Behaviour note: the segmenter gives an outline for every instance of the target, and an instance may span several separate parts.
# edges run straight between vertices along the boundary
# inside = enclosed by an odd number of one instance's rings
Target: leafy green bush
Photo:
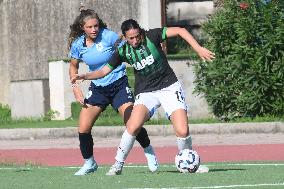
[[[45,114],[42,118],[43,121],[50,121],[58,115],[59,115],[59,112],[55,110],[49,110],[49,111],[45,113]]]
[[[208,34],[209,39],[206,45],[209,49],[215,52],[217,58],[212,62],[201,62],[197,64],[195,68],[196,74],[196,84],[195,93],[203,94],[211,107],[214,115],[230,119],[236,117],[253,117],[266,115],[279,116],[284,115],[284,62],[283,58],[284,52],[284,17],[283,0],[245,0],[241,1],[237,0],[224,1],[224,7],[217,12],[203,27],[204,31]]]
[[[3,124],[7,122],[11,121],[11,109],[6,105],[4,105],[0,104],[0,124]]]

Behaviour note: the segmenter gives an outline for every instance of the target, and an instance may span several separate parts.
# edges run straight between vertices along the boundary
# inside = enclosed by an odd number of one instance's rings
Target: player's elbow
[[[101,71],[101,77],[103,77],[107,75],[111,72],[111,69],[108,67],[107,66],[103,67],[103,69]]]
[[[178,30],[178,34],[181,36],[187,33],[189,32],[185,29],[187,28],[181,28],[181,26]]]

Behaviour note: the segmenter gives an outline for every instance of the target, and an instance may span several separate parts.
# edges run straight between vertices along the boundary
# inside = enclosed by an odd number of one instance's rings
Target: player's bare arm
[[[73,79],[71,78],[74,78],[78,73],[79,65],[79,61],[75,59],[71,59],[70,62],[69,73],[69,77],[72,84],[76,82],[71,80]]]
[[[78,72],[79,66],[79,61],[75,59],[71,59],[70,64],[69,70],[69,74],[70,80],[72,85],[71,85],[73,90],[74,96],[77,101],[78,102],[83,105],[84,103],[84,96],[79,86],[76,82],[76,80],[72,80],[72,78],[76,76]]]
[[[185,28],[175,27],[171,27],[167,28],[166,36],[168,37],[172,37],[179,36],[184,39],[187,43],[191,45],[191,46],[196,52],[203,61],[207,61],[205,60],[211,61],[215,58],[214,53],[207,49],[199,45],[199,44],[193,37]]]
[[[112,70],[109,66],[105,66],[99,70],[97,70],[95,71],[82,74],[75,74],[75,75],[71,80],[71,82],[75,82],[77,80],[89,80],[98,79],[103,77],[110,73]]]

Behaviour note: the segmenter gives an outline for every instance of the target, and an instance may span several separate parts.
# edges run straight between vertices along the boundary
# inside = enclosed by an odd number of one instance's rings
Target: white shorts
[[[180,83],[178,81],[168,87],[164,88],[160,90],[149,92],[141,93],[136,96],[134,106],[140,104],[142,104],[146,106],[150,113],[150,117],[152,117],[157,108],[159,108],[161,105],[165,111],[167,117],[169,118],[174,111],[178,109],[183,109],[187,111],[187,106],[185,102],[184,92],[182,88]]]

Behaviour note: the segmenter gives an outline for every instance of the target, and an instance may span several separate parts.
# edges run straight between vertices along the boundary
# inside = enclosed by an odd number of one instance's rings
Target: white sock
[[[91,158],[85,159],[85,164],[89,165],[93,165],[91,164],[96,163],[93,156],[89,157]]]
[[[189,135],[185,138],[177,137],[177,143],[178,149],[179,151],[184,149],[188,149],[192,150],[192,140],[190,135]]]
[[[120,142],[120,144],[117,150],[117,153],[115,159],[116,161],[123,162],[125,161],[128,155],[128,154],[132,148],[134,143],[136,139],[136,136],[133,136],[128,133],[126,129],[122,136],[122,138]]]

